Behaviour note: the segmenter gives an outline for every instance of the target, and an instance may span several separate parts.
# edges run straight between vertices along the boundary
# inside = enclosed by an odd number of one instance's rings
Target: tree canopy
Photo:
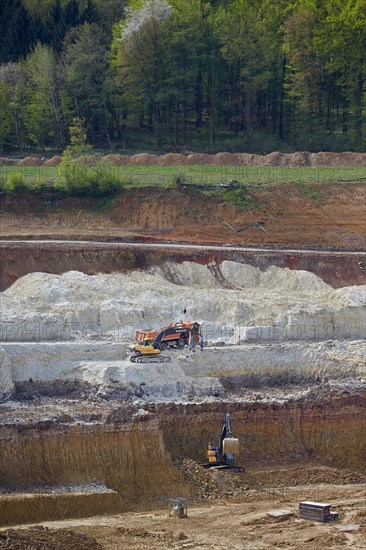
[[[69,142],[68,126],[75,117],[83,119],[89,142],[102,147],[135,147],[139,144],[166,149],[237,150],[267,151],[275,149],[342,150],[364,150],[366,145],[365,116],[366,0],[187,0],[43,0],[1,0],[0,9],[0,151],[17,148],[50,149],[62,150]]]

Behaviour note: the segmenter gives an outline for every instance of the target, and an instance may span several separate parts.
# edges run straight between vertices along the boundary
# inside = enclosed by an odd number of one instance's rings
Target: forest
[[[319,151],[366,150],[365,122],[366,0],[41,0],[1,0],[0,8],[0,154],[32,151],[63,151],[69,143],[69,128],[76,116],[83,121],[88,143],[98,149],[107,149],[183,151],[188,150],[215,152],[220,150],[257,152],[306,150]]]

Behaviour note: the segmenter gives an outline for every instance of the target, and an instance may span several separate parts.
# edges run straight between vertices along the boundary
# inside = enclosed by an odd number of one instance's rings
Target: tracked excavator
[[[168,326],[161,329],[153,330],[137,330],[135,337],[136,344],[131,345],[127,348],[130,355],[130,361],[138,363],[154,363],[169,362],[171,358],[160,353],[169,348],[174,348],[183,349],[189,342],[191,337],[195,339],[195,343],[199,341],[199,335],[200,327],[197,322],[181,321],[176,323],[172,322]]]
[[[207,462],[200,464],[206,468],[213,468],[223,470],[230,470],[238,472],[244,471],[243,467],[235,463],[235,459],[239,454],[239,440],[233,437],[231,426],[231,420],[230,413],[226,413],[224,422],[222,427],[218,446],[215,446],[210,440],[206,452]]]

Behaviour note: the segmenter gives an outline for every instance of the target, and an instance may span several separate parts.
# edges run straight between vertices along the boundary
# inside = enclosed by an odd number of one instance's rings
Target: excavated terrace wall
[[[311,461],[365,472],[366,441],[364,435],[366,431],[366,393],[356,396],[330,397],[312,402],[263,403],[257,402],[249,404],[234,403],[177,405],[155,404],[145,405],[145,414],[140,413],[140,420],[126,421],[126,410],[121,408],[113,411],[104,423],[98,424],[90,420],[76,424],[56,424],[50,421],[42,424],[4,426],[0,432],[2,452],[0,456],[0,485],[10,487],[74,484],[103,484],[119,493],[126,508],[153,498],[187,494],[187,487],[171,461],[171,456],[187,456],[200,461],[205,461],[205,451],[209,438],[217,441],[226,411],[231,411],[234,436],[239,438],[241,451],[240,462],[248,467],[261,463]]]
[[[167,449],[174,455],[183,456],[187,455],[199,461],[204,460],[203,450],[207,448],[208,440],[218,441],[220,431],[226,412],[230,412],[233,434],[240,440],[240,463],[249,467],[258,464],[279,462],[286,463],[308,460],[314,460],[320,463],[365,472],[366,440],[366,393],[355,397],[347,396],[334,399],[330,397],[311,402],[262,403],[258,402],[246,405],[240,403],[175,406],[151,406],[159,415]]]
[[[227,251],[224,246],[218,246],[216,250],[209,250],[204,246],[196,252],[172,249],[156,249],[148,247],[145,249],[126,247],[121,243],[117,245],[90,243],[60,243],[56,241],[52,243],[0,243],[0,291],[5,290],[19,278],[29,273],[38,272],[61,274],[71,270],[79,271],[91,275],[99,273],[126,272],[138,269],[144,269],[167,262],[181,263],[187,260],[205,265],[214,264],[220,265],[223,260],[230,260],[248,264],[264,270],[271,265],[293,269],[310,271],[335,288],[347,285],[365,284],[366,256],[362,252],[350,256],[346,254],[330,255],[318,250],[304,254],[300,251],[280,252],[275,248],[258,252],[242,251],[239,246],[236,251]]]
[[[0,485],[12,488],[23,488],[32,486],[105,484],[119,493],[126,509],[130,508],[136,503],[177,492],[185,492],[185,485],[179,473],[173,466],[169,455],[164,445],[161,431],[156,418],[146,420],[100,424],[91,421],[74,424],[55,424],[50,421],[33,425],[3,426],[0,431],[1,450],[0,461]]]
[[[0,525],[16,525],[26,523],[35,523],[45,521],[62,520],[66,518],[72,518],[121,513],[125,510],[125,506],[119,494],[113,491],[107,491],[102,493],[91,493],[87,494],[81,493],[41,494],[20,494],[5,495],[0,497]]]

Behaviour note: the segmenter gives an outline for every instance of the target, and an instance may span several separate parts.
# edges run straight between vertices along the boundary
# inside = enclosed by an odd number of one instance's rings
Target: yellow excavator
[[[137,330],[135,337],[136,343],[128,346],[127,350],[131,361],[138,363],[158,363],[171,361],[171,358],[162,354],[161,352],[170,348],[184,349],[185,346],[189,344],[191,338],[194,338],[194,344],[198,343],[200,326],[197,322],[183,321],[176,323],[170,323],[169,326],[155,330]]]
[[[200,464],[206,468],[212,468],[225,470],[226,469],[234,470],[238,472],[244,471],[243,467],[236,464],[235,459],[239,454],[239,440],[233,437],[231,426],[231,420],[230,413],[226,413],[225,420],[221,430],[219,441],[219,445],[215,446],[210,440],[206,452],[206,457],[208,462]]]
[[[128,346],[127,351],[128,349],[129,357],[131,362],[142,363],[155,363],[170,362],[171,358],[162,354],[160,348],[155,348],[148,339],[141,344],[135,344]]]

